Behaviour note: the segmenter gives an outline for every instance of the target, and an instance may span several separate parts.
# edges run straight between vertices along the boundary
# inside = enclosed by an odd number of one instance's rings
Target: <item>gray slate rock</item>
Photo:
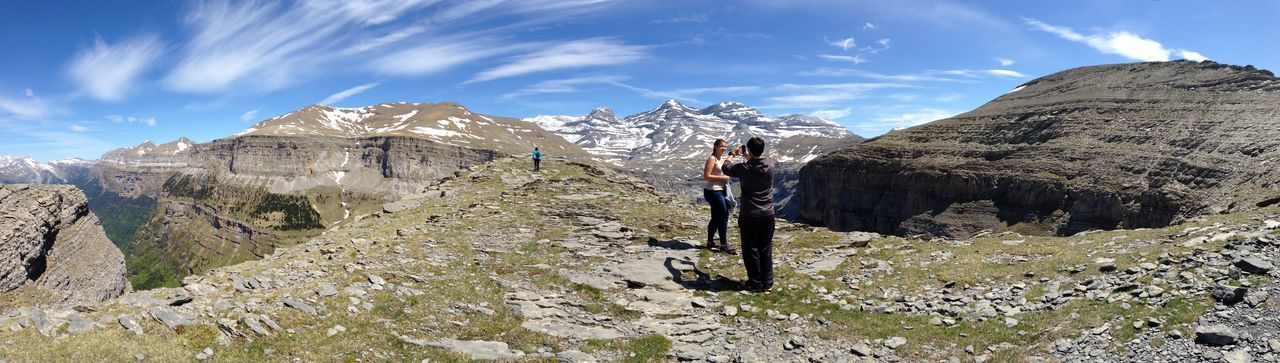
[[[302,301],[290,298],[283,298],[281,301],[283,305],[303,312],[311,316],[318,316],[318,313],[316,309],[310,305]]]
[[[1239,338],[1239,333],[1227,326],[1220,324],[1214,324],[1216,325],[1200,326],[1195,329],[1196,336],[1195,341],[1197,343],[1210,346],[1223,346],[1236,344]]]

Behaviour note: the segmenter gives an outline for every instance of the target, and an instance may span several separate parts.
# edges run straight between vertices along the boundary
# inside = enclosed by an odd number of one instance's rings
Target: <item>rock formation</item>
[[[120,295],[129,289],[124,275],[125,269],[123,254],[106,237],[96,217],[89,211],[84,194],[72,186],[28,185],[0,185],[0,244],[0,254],[4,255],[0,260],[0,306],[11,307],[19,304],[30,305],[67,305],[92,304]]]
[[[892,132],[861,145],[818,158],[800,170],[801,217],[840,230],[861,230],[904,235],[921,233],[961,237],[983,230],[1015,230],[1023,233],[1069,235],[1085,230],[1165,226],[1198,215],[1263,207],[1280,201],[1276,185],[1280,178],[1280,81],[1267,71],[1207,62],[1176,61],[1093,66],[1073,69],[1032,80],[970,112],[909,129]]]

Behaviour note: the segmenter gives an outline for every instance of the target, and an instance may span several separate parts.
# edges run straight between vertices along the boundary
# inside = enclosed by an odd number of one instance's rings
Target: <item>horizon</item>
[[[1280,35],[1280,28],[1262,26],[1273,11],[1237,11],[1194,1],[1053,3],[920,1],[886,3],[812,0],[781,4],[764,1],[733,3],[667,1],[634,3],[607,0],[451,2],[413,1],[305,1],[269,4],[220,2],[184,3],[158,2],[127,7],[106,3],[15,3],[0,5],[0,20],[13,29],[35,30],[0,34],[0,44],[16,55],[0,60],[0,128],[0,154],[46,161],[76,157],[91,160],[112,149],[137,145],[147,138],[161,144],[186,137],[199,143],[230,136],[261,121],[314,104],[348,108],[392,102],[455,102],[477,113],[521,119],[542,115],[583,116],[598,107],[608,107],[620,116],[642,113],[669,98],[698,109],[725,101],[741,102],[771,117],[800,113],[834,121],[865,138],[969,111],[1032,79],[1079,66],[1184,59],[1275,69],[1280,50],[1251,46]],[[1254,7],[1280,11],[1280,3],[1258,3]]]

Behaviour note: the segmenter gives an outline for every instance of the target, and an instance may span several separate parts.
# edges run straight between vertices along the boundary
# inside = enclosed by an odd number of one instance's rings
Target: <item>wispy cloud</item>
[[[710,19],[709,15],[703,14],[695,15],[677,16],[664,19],[656,19],[651,21],[652,24],[668,24],[691,23],[699,23],[697,24],[707,23]]]
[[[192,92],[216,92],[243,85],[267,90],[276,89],[297,83],[315,74],[320,66],[341,56],[340,50],[351,36],[369,26],[383,24],[396,19],[413,9],[433,4],[433,0],[392,1],[388,0],[346,1],[321,0],[300,2],[295,4],[215,1],[196,5],[184,22],[196,35],[184,46],[182,58],[164,80],[171,89]]]
[[[117,115],[108,115],[104,117],[115,123],[122,123],[141,124],[149,126],[155,126],[157,122],[154,117],[124,116]]]
[[[0,93],[0,116],[6,114],[23,119],[37,119],[49,117],[62,113],[60,110],[50,103],[35,95],[33,91],[29,89],[25,89],[22,97],[10,98]]]
[[[851,76],[882,81],[899,82],[973,82],[980,78],[991,77],[1024,78],[1026,75],[1016,71],[999,69],[977,70],[962,69],[952,70],[931,70],[917,73],[901,74],[886,74],[857,69],[845,68],[834,68],[822,67],[812,71],[802,72],[798,75],[807,76],[820,76],[824,77],[841,76]]]
[[[865,22],[867,23],[864,23],[863,28],[865,30],[875,30],[877,29],[877,25],[873,23],[869,22]]]
[[[16,121],[9,119],[0,118],[0,154],[30,154],[40,160],[51,160],[69,157],[82,157],[88,159],[95,159],[104,152],[112,148],[112,144],[88,135],[76,129],[76,125],[67,126],[58,122],[48,121]]]
[[[871,91],[889,88],[902,88],[911,87],[910,85],[894,83],[840,83],[836,84],[784,84],[777,87],[776,91],[784,94],[765,98],[771,103],[761,106],[761,108],[810,108],[827,107],[837,103],[863,98]]]
[[[592,38],[561,43],[517,57],[509,63],[479,73],[466,83],[479,82],[534,73],[554,70],[629,63],[645,58],[649,47],[645,46],[628,45],[614,39],[604,38]]]
[[[436,73],[445,70],[480,59],[527,48],[529,45],[517,45],[503,46],[493,41],[482,39],[448,38],[421,44],[398,51],[373,60],[369,66],[378,73],[389,75],[416,76]]]
[[[836,120],[844,117],[850,114],[853,108],[849,107],[850,108],[837,109],[817,110],[810,113],[809,115],[823,118],[829,120]]]
[[[918,108],[904,113],[883,115],[874,118],[870,121],[856,123],[851,126],[858,131],[870,132],[881,131],[888,129],[899,129],[911,127],[954,116],[959,112],[933,108]]]
[[[855,65],[867,62],[867,59],[861,55],[851,55],[853,56],[840,55],[822,54],[818,56],[823,59],[835,61],[839,61],[850,62],[854,63]]]
[[[1132,60],[1145,61],[1168,61],[1172,55],[1191,60],[1198,61],[1209,59],[1197,52],[1179,49],[1168,49],[1159,42],[1151,39],[1143,38],[1135,34],[1124,31],[1116,31],[1103,34],[1096,34],[1086,35],[1079,33],[1068,27],[1052,25],[1033,18],[1023,18],[1024,22],[1036,30],[1050,33],[1067,40],[1085,44],[1103,53],[1118,55]]]
[[[833,47],[840,48],[847,51],[848,50],[856,47],[856,40],[852,37],[843,38],[843,39],[832,40],[824,36],[824,41],[829,45]]]
[[[508,99],[532,95],[543,94],[568,93],[573,93],[582,91],[582,86],[596,84],[604,84],[622,87],[621,81],[627,78],[622,76],[593,76],[564,79],[548,80],[539,82],[516,91],[504,94],[499,97],[501,99]]]
[[[134,89],[138,79],[163,53],[164,46],[156,35],[142,35],[114,45],[109,45],[100,38],[96,39],[92,48],[82,50],[71,60],[67,73],[79,86],[85,92],[97,99],[110,102],[122,101]]]
[[[330,105],[344,100],[350,97],[378,86],[378,83],[374,82],[375,83],[369,83],[356,86],[333,94],[320,101],[319,104]]]
[[[77,124],[73,124],[68,127],[71,131],[78,132],[85,132],[89,130],[87,127]]]
[[[1012,60],[1007,58],[995,58],[995,60],[1000,66],[1005,67],[1013,65],[1016,62]]]
[[[260,111],[262,109],[258,108],[256,109],[250,110],[242,114],[239,118],[242,121],[249,121],[254,120],[257,115]]]

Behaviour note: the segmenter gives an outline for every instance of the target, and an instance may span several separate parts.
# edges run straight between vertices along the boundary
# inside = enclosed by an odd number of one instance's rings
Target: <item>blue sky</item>
[[[1154,60],[1205,59],[1278,70],[1280,27],[1267,24],[1280,15],[1280,2],[1132,1],[791,1],[421,0],[376,0],[269,2],[87,1],[2,1],[0,10],[0,155],[30,155],[42,161],[70,157],[95,158],[105,151],[151,139],[163,142],[186,136],[201,142],[228,136],[259,121],[315,103],[352,107],[395,101],[431,102],[454,101],[482,113],[522,118],[542,114],[580,115],[604,105],[623,115],[644,111],[671,97],[696,107],[727,100],[744,102],[769,115],[804,113],[835,119],[860,135],[869,136],[970,110],[1033,78],[1076,66]]]

